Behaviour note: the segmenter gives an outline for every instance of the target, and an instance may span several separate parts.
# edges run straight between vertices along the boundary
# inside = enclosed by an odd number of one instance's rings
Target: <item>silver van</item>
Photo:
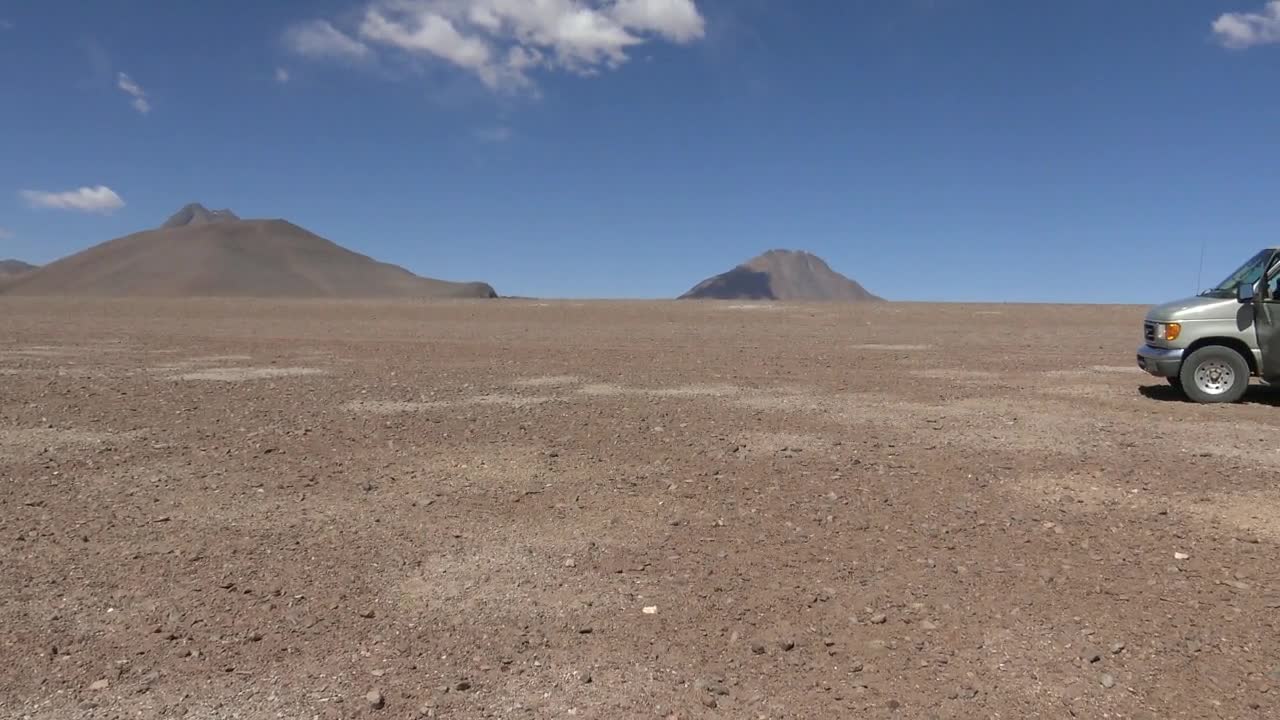
[[[1144,322],[1144,343],[1137,351],[1137,365],[1152,375],[1165,378],[1192,400],[1201,403],[1229,403],[1239,401],[1247,390],[1251,377],[1259,377],[1265,382],[1280,382],[1280,247],[1261,250],[1218,285],[1195,296],[1157,306],[1149,311]]]

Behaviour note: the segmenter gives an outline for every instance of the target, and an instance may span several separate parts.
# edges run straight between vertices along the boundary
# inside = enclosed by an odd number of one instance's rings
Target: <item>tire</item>
[[[1234,403],[1240,401],[1248,389],[1250,374],[1248,363],[1239,353],[1228,347],[1217,345],[1210,345],[1201,348],[1192,353],[1183,361],[1178,378],[1184,392],[1192,401],[1205,404],[1216,403]]]

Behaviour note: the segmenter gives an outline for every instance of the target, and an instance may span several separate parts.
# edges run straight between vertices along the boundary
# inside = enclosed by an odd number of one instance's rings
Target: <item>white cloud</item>
[[[50,192],[27,190],[21,190],[20,195],[32,208],[47,208],[106,214],[125,206],[124,201],[117,193],[105,186],[100,185],[93,187],[82,187],[76,190],[61,192]]]
[[[117,76],[117,87],[133,98],[132,105],[138,112],[145,115],[150,112],[151,107],[145,92],[130,76],[123,72],[119,72]]]
[[[349,60],[359,60],[369,55],[369,49],[366,45],[342,32],[326,20],[314,20],[295,25],[286,30],[284,37],[285,44],[290,50],[299,55],[312,58],[333,58]]]
[[[703,37],[705,30],[705,22],[693,3],[687,0],[618,0],[614,10],[614,17],[624,25],[640,30],[647,30],[659,33],[677,42],[686,43]]]
[[[1269,0],[1260,12],[1239,12],[1223,14],[1213,24],[1213,31],[1223,45],[1229,48],[1240,49],[1269,44],[1280,43],[1280,0]]]
[[[326,35],[342,38],[331,42],[347,47],[359,47],[362,56],[376,48],[403,52],[410,56],[442,61],[476,75],[485,85],[495,89],[513,89],[532,85],[530,74],[535,70],[561,70],[590,76],[619,66],[629,60],[628,50],[658,39],[684,44],[703,38],[706,24],[694,0],[374,0],[364,8],[363,18],[354,31],[359,41],[319,19],[306,26],[327,28]]]
[[[275,70],[275,79],[277,83],[284,84],[289,82],[290,78],[290,74],[288,70],[282,67],[277,67]]]

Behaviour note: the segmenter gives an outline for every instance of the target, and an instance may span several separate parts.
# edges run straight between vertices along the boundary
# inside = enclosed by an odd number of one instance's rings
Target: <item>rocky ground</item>
[[[695,303],[414,303],[94,302],[4,300],[0,318],[0,716],[42,718],[486,718],[1262,718],[1280,715],[1280,488],[1280,394],[1259,389],[1241,405],[1213,408],[1186,403],[1134,368],[1142,308],[882,305],[785,307]]]

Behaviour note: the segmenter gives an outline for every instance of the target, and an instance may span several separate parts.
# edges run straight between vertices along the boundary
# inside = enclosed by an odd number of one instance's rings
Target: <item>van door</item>
[[[1254,315],[1258,346],[1261,354],[1261,376],[1268,381],[1280,381],[1280,261],[1280,253],[1272,257],[1267,271],[1259,282],[1254,298],[1255,311]]]

